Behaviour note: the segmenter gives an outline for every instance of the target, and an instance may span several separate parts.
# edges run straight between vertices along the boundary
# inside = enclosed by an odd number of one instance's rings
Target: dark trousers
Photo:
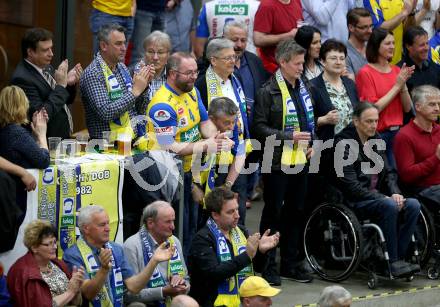
[[[281,235],[280,241],[281,259],[281,271],[287,271],[295,269],[299,262],[304,258],[304,254],[302,245],[302,235],[304,230],[305,216],[304,212],[305,200],[307,192],[307,177],[308,168],[305,168],[300,174],[288,175],[281,171],[272,171],[272,173],[262,175],[264,186],[264,207],[262,213],[260,224],[260,233],[264,233],[267,229],[271,229],[271,233],[279,231]],[[275,248],[268,253],[268,265],[275,265]]]
[[[392,262],[404,258],[416,226],[420,211],[420,204],[417,199],[407,198],[403,208],[399,212],[396,202],[391,198],[383,198],[378,200],[370,200],[359,202],[354,204],[354,210],[359,218],[367,218],[378,224],[384,234],[391,263]],[[399,216],[401,213],[403,216],[403,220],[398,226]]]
[[[192,240],[194,237],[197,229],[198,213],[198,205],[193,200],[191,191],[192,189],[192,173],[187,171],[184,175],[184,200],[183,223],[183,251],[185,258],[188,256]]]

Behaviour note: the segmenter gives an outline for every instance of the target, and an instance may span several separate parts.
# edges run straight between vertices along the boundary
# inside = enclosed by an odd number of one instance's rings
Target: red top
[[[399,131],[394,140],[394,154],[400,179],[405,183],[420,187],[426,188],[431,186],[440,184],[440,160],[436,157],[435,152],[437,145],[440,144],[440,126],[434,122],[432,132],[424,131],[411,120],[410,122]]]
[[[299,0],[291,0],[289,4],[284,4],[277,0],[262,0],[260,5],[256,13],[254,21],[254,31],[256,31],[267,34],[282,34],[288,32],[297,27],[297,20],[303,20],[301,1]],[[275,58],[275,53],[276,45],[273,46],[261,48],[259,54],[263,62],[264,68],[271,73],[275,72],[278,67]]]
[[[17,260],[10,269],[7,275],[7,283],[9,292],[14,306],[27,307],[52,307],[52,297],[49,286],[42,277],[38,266],[32,253],[28,252],[27,254]],[[67,276],[69,280],[71,276],[68,270],[66,264],[60,260],[56,259],[51,261],[61,269]]]
[[[360,101],[366,101],[372,103],[376,103],[381,98],[387,94],[391,88],[395,85],[400,70],[399,66],[391,65],[391,71],[388,73],[384,73],[380,72],[371,66],[369,65],[364,65],[360,70],[356,76],[356,85]],[[401,126],[403,123],[403,109],[400,94],[397,94],[388,105],[388,106],[379,113],[379,121],[377,129],[380,133],[393,126]]]

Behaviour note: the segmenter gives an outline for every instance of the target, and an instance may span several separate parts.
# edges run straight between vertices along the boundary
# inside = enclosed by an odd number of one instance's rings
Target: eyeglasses
[[[163,56],[167,54],[168,54],[168,50],[164,51],[163,51],[147,50],[146,53],[148,56],[155,56],[153,55]]]
[[[359,26],[356,25],[355,27],[361,30],[373,29],[374,27],[372,23],[371,25]]]
[[[228,62],[235,62],[237,60],[237,56],[235,55],[231,56],[223,57],[218,57],[214,56],[214,58],[220,59],[225,61]]]
[[[46,247],[51,247],[55,246],[56,248],[57,244],[57,240],[52,241],[47,243],[40,243],[40,245],[42,245]]]
[[[194,71],[181,72],[177,70],[173,70],[176,71],[178,73],[183,75],[187,77],[192,76],[193,76],[197,77],[199,73],[199,71],[198,70]]]

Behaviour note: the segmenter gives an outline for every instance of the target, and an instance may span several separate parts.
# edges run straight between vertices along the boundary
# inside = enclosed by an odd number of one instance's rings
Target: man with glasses
[[[189,53],[178,52],[171,55],[166,66],[167,76],[167,82],[158,90],[149,104],[147,110],[148,122],[147,126],[148,134],[147,150],[168,149],[183,157],[184,183],[183,241],[183,252],[186,257],[192,239],[195,234],[197,222],[198,208],[194,203],[191,196],[192,174],[192,154],[199,152],[206,152],[210,147],[214,152],[222,149],[223,134],[218,137],[216,128],[209,118],[198,91],[194,86],[198,73],[196,61]],[[230,148],[231,144],[227,142],[226,147]]]
[[[369,12],[364,8],[353,8],[347,14],[347,22],[349,34],[349,38],[347,42],[347,53],[346,64],[349,75],[353,80],[358,71],[367,63],[366,54],[366,43],[371,35],[373,27],[372,19]]]

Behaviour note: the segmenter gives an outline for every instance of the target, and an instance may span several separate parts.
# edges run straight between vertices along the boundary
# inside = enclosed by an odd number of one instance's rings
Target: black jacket
[[[371,146],[373,152],[366,154],[360,140],[356,129],[352,123],[335,136],[335,148],[340,140],[354,140],[359,146],[359,152],[355,161],[349,165],[343,167],[343,177],[337,177],[337,187],[343,192],[344,198],[348,203],[380,199],[393,194],[400,194],[401,192],[397,184],[397,174],[389,168],[386,158],[385,150],[378,150],[376,146]],[[370,190],[372,175],[362,172],[362,163],[367,163],[363,166],[370,167],[378,164],[378,161],[383,161],[384,165],[378,176],[376,190]],[[352,148],[346,144],[344,151],[344,160],[346,160]],[[380,139],[380,136],[376,135],[368,140]],[[377,159],[372,159],[374,153]]]
[[[266,84],[261,88],[256,97],[253,122],[251,130],[251,135],[260,141],[262,150],[268,146],[265,146],[266,138],[271,136],[275,136],[276,140],[281,140],[281,144],[274,147],[271,169],[274,170],[281,170],[281,159],[283,144],[283,140],[292,140],[292,132],[287,132],[282,130],[283,114],[283,104],[281,91],[274,76],[272,76]],[[299,82],[298,80],[294,89],[287,81],[286,83],[290,94],[295,104],[301,131],[307,131],[307,124],[306,115],[301,103],[297,103],[300,101],[299,88]],[[308,87],[307,82],[305,80],[306,87]]]
[[[47,137],[55,136],[65,138],[70,138],[70,129],[67,115],[64,109],[64,104],[70,104],[74,101],[75,95],[75,86],[68,86],[65,88],[59,85],[56,85],[55,89],[52,89],[42,75],[32,66],[23,59],[17,66],[13,74],[10,82],[12,85],[16,85],[23,89],[30,103],[29,114],[29,118],[31,118],[33,113],[43,107],[48,111],[49,120],[47,130]]]
[[[195,298],[201,307],[213,307],[218,293],[218,286],[220,282],[235,275],[252,262],[247,253],[243,253],[238,256],[232,256],[232,260],[220,262],[217,256],[217,246],[215,237],[206,225],[196,234],[193,240],[188,258],[188,264],[191,280],[191,286],[190,295]],[[230,251],[232,251],[232,245],[228,239],[227,241]],[[247,238],[247,232],[242,230]]]
[[[422,63],[421,67],[417,66],[409,56],[405,54],[402,59],[397,65],[402,68],[403,63],[406,63],[406,66],[411,66],[415,65],[415,69],[413,75],[407,80],[406,84],[408,89],[410,93],[415,87],[422,85],[431,85],[435,87],[440,88],[440,67],[436,64],[430,59],[427,60]]]
[[[330,99],[328,91],[327,91],[323,77],[322,73],[316,78],[310,81],[311,83],[310,89],[313,99],[315,103],[314,110],[315,120],[319,117],[324,116],[330,111],[335,109]],[[359,99],[354,81],[348,78],[343,76],[342,81],[351,102],[353,108],[359,103]],[[316,134],[319,139],[325,141],[334,137],[334,125],[324,125],[316,129]]]

